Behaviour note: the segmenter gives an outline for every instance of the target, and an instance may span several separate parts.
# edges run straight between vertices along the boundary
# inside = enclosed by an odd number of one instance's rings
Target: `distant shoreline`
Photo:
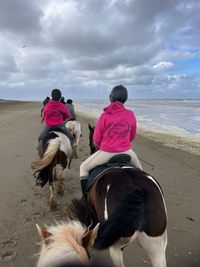
[[[157,99],[151,98],[129,98],[130,101],[136,100],[143,101],[185,101],[200,101],[200,97],[199,99],[195,98],[164,98]],[[36,100],[26,100],[18,99],[20,100],[14,99],[0,99],[0,103],[1,101],[22,102],[41,102],[42,104],[43,98]],[[78,98],[74,98],[74,101],[85,100],[85,101],[100,100],[107,100],[107,98],[98,98],[88,99],[82,98],[84,99]],[[45,96],[44,97],[45,99]]]

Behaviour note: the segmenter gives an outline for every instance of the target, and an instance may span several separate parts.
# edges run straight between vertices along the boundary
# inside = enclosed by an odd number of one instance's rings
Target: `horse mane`
[[[80,266],[85,267],[110,267],[110,264],[109,266],[106,264],[107,265],[103,264],[103,265],[99,263],[95,262],[95,263],[84,264],[70,263],[63,263],[52,266],[55,267],[82,267]]]
[[[66,223],[63,222],[56,225],[57,226],[52,226],[47,229],[48,233],[48,238],[43,242],[37,267],[49,266],[53,265],[57,266],[61,265],[65,263],[76,262],[81,262],[83,263],[88,261],[88,257],[86,252],[82,245],[82,239],[86,231],[86,227],[83,226],[80,222],[76,221],[70,221]]]

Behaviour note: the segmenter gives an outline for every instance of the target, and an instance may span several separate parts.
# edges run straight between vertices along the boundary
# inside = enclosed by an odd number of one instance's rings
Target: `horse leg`
[[[50,211],[51,209],[52,211],[55,210],[57,202],[56,204],[56,200],[55,191],[54,185],[52,182],[49,186],[50,194],[50,199],[49,203],[50,207]]]
[[[163,234],[163,235],[156,237],[151,237],[147,235],[143,232],[139,233],[138,237],[138,241],[142,248],[144,248],[148,255],[151,261],[153,267],[166,267],[166,258],[165,254],[167,243],[167,232],[166,230]]]
[[[78,147],[76,143],[74,148],[75,154],[75,158],[78,158]]]
[[[79,145],[80,139],[80,134],[77,134],[76,139],[76,158],[78,158],[79,157],[78,152]]]
[[[115,267],[125,267],[124,263],[123,262],[123,252],[121,248],[119,246],[115,245],[113,247],[112,245],[109,249],[109,252],[112,260]]]
[[[57,193],[60,195],[64,195],[64,190],[65,186],[64,179],[62,171],[58,176],[57,181]]]

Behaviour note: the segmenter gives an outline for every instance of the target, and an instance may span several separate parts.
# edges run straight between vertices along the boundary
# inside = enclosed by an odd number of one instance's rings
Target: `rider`
[[[60,99],[60,102],[64,104],[65,105],[66,104],[64,96],[63,95]]]
[[[131,142],[135,139],[136,133],[136,119],[133,111],[129,110],[124,107],[124,104],[128,98],[128,93],[126,88],[122,85],[118,85],[112,89],[111,93],[109,98],[111,103],[106,107],[97,122],[95,128],[93,139],[96,146],[99,147],[99,150],[93,154],[81,164],[80,169],[80,179],[83,196],[86,191],[87,183],[88,176],[90,171],[95,167],[107,163],[114,155],[121,154],[127,154],[131,156],[131,160],[130,164],[142,170],[141,164],[136,155],[131,148]]]
[[[46,104],[50,101],[50,97],[48,95],[43,101],[43,108],[41,110],[41,116],[42,118],[42,113]]]
[[[62,92],[58,89],[53,89],[51,93],[52,99],[51,101],[50,101],[46,104],[42,113],[44,120],[46,125],[40,134],[38,138],[38,141],[42,140],[45,135],[55,127],[60,129],[62,133],[66,134],[70,141],[73,141],[73,137],[69,130],[65,127],[64,122],[65,120],[70,118],[70,114],[69,111],[64,104],[60,103],[61,93]]]
[[[70,121],[71,120],[76,120],[76,116],[74,108],[74,105],[71,103],[73,103],[72,99],[67,99],[66,106],[68,109],[71,115]]]

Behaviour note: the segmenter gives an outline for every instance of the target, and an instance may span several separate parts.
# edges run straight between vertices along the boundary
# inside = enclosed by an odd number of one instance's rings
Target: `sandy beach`
[[[58,200],[59,205],[57,211],[50,213],[48,205],[48,187],[42,188],[35,186],[35,182],[30,165],[33,160],[37,158],[36,145],[37,147],[37,137],[42,127],[40,114],[41,104],[32,102],[0,102],[0,217],[0,267],[30,267],[34,266],[38,258],[34,256],[39,250],[39,237],[35,225],[36,223],[49,225],[57,221],[65,219],[65,206],[72,198],[80,196],[79,175],[79,167],[81,162],[89,156],[88,123],[95,123],[91,120],[80,114],[78,117],[83,129],[83,135],[80,142],[79,158],[72,161],[71,168],[68,172],[65,181],[66,185],[65,190],[65,195]],[[168,234],[167,267],[200,267],[200,214],[199,210],[200,196],[200,157],[183,151],[163,146],[161,143],[150,140],[138,135],[134,144],[134,149],[142,161],[143,169],[157,179],[161,185],[165,196],[168,213]],[[141,267],[150,266],[148,258],[142,249],[135,242],[126,249],[124,255],[126,267],[136,266]],[[112,266],[107,252],[98,253],[97,258],[101,258]]]

